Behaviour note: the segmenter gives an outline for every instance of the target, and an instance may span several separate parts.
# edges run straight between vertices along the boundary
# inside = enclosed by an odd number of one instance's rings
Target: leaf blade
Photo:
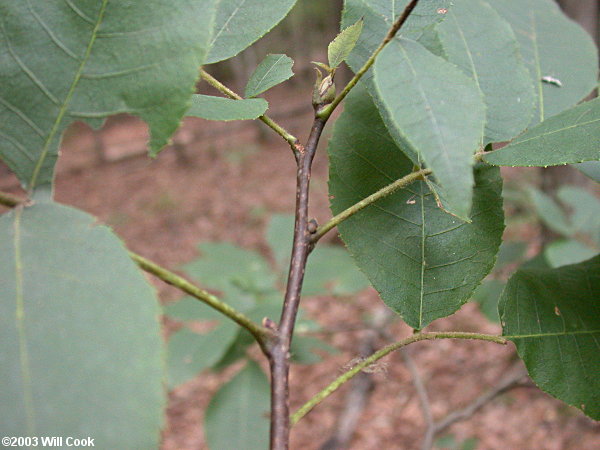
[[[150,125],[151,133],[150,149],[155,153],[165,146],[187,108],[193,87],[198,77],[197,67],[203,63],[207,52],[212,19],[215,10],[213,1],[196,0],[185,5],[175,6],[165,0],[155,0],[134,6],[104,0],[72,10],[69,3],[43,2],[2,3],[1,15],[12,19],[0,23],[0,47],[2,51],[1,77],[4,81],[0,87],[0,116],[8,126],[0,132],[0,155],[28,189],[51,185],[61,133],[71,121],[83,120],[94,126],[100,126],[103,119],[112,114],[128,112],[139,116]],[[138,52],[141,38],[151,51]]]
[[[185,328],[179,330],[169,337],[168,348],[168,384],[171,389],[195,377],[202,371],[212,366],[220,361],[236,338],[239,330],[233,323],[225,322],[207,333],[202,335]]]
[[[545,392],[581,410],[587,415],[597,420],[600,418],[600,387],[597,374],[600,370],[600,359],[598,355],[598,340],[600,336],[600,308],[598,304],[600,288],[600,255],[583,263],[552,269],[521,269],[509,281],[500,301],[500,312],[503,324],[503,335],[515,343],[519,355],[524,361],[531,378]]]
[[[390,42],[379,55],[374,67],[374,83],[379,97],[397,132],[407,140],[418,153],[446,193],[446,200],[458,217],[467,220],[470,211],[473,182],[472,166],[474,153],[482,144],[485,116],[485,108],[477,85],[450,63],[432,54],[415,41],[403,40]],[[457,109],[461,111],[460,115],[455,113]]]
[[[597,98],[562,112],[546,120],[522,134],[507,146],[484,155],[484,160],[495,165],[524,166],[548,166],[589,161],[600,160],[600,147],[598,143],[600,139],[600,99]]]
[[[156,295],[132,261],[123,245],[107,227],[94,225],[94,218],[80,211],[57,204],[38,202],[30,207],[13,211],[0,217],[0,261],[2,285],[0,308],[0,343],[1,351],[0,378],[4,387],[0,393],[0,402],[13,405],[0,411],[0,428],[15,435],[68,435],[93,436],[97,445],[103,448],[152,448],[158,446],[164,404],[162,339],[158,320],[159,310]]]
[[[205,431],[208,444],[212,449],[243,448],[259,449],[268,447],[269,439],[269,425],[267,417],[270,409],[269,399],[270,391],[268,380],[258,365],[252,361],[248,361],[247,366],[231,380],[220,388],[211,401],[206,412],[205,423]]]
[[[355,46],[359,38],[363,28],[363,20],[361,19],[354,24],[342,30],[328,46],[328,60],[330,68],[334,69],[338,67],[341,63],[345,61]]]
[[[363,31],[359,37],[356,45],[347,60],[348,64],[354,72],[359,70],[383,40],[388,30],[409,4],[410,0],[398,0],[391,3],[387,0],[344,0],[341,27],[345,28],[362,19],[364,20]],[[443,20],[452,3],[448,0],[422,0],[416,6],[402,28],[396,39],[400,37],[417,40],[424,34],[426,29]],[[372,72],[368,72],[363,79],[370,78]]]
[[[554,0],[503,0],[501,1],[487,1],[512,27],[519,41],[522,55],[529,69],[530,75],[537,92],[536,110],[529,128],[575,105],[589,94],[597,85],[597,69],[598,53],[593,41],[587,32],[564,15]],[[548,76],[558,80],[562,86],[546,83],[542,79]]]
[[[257,67],[246,84],[244,97],[248,98],[256,96],[292,77],[294,74],[292,68],[294,61],[284,54],[268,54],[265,58]]]
[[[186,116],[199,117],[207,120],[220,121],[247,120],[253,120],[263,115],[268,107],[267,101],[261,98],[243,99],[239,100],[222,97],[218,97],[199,94],[192,95],[192,104],[186,113]]]
[[[212,38],[209,46],[210,50],[205,63],[210,64],[228,59],[236,55],[266,34],[286,16],[294,5],[297,0],[280,0],[272,2],[267,2],[260,0],[220,0],[214,25]]]
[[[386,304],[400,315],[412,328],[421,329],[433,320],[451,314],[467,301],[476,287],[492,268],[501,239],[503,224],[501,181],[497,171],[477,170],[478,185],[476,189],[472,223],[464,223],[440,210],[424,182],[418,182],[375,203],[339,225],[340,234],[360,269],[365,273]],[[411,172],[414,165],[399,150],[391,137],[364,87],[359,84],[348,97],[344,112],[336,124],[329,148],[330,166],[330,191],[332,212],[336,214],[379,189]],[[472,243],[471,248],[466,248],[464,242]]]
[[[519,45],[511,27],[503,18],[484,1],[472,0],[456,0],[448,12],[446,20],[439,24],[436,29],[441,40],[447,60],[455,64],[467,75],[474,79],[481,90],[487,109],[487,115],[484,144],[509,140],[525,129],[532,119],[534,103],[534,92],[528,70],[523,61],[518,49]]]

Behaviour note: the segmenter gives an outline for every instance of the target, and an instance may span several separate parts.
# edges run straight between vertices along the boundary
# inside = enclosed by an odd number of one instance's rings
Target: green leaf
[[[535,97],[529,73],[519,52],[519,45],[510,25],[503,19],[483,0],[455,0],[447,13],[447,17],[437,28],[447,60],[457,65],[465,74],[474,79],[482,92],[487,111],[484,143],[507,141],[511,139],[524,129],[531,122]]]
[[[591,248],[575,240],[559,240],[553,242],[546,247],[544,251],[544,255],[550,266],[554,268],[579,263],[589,259],[596,255],[598,253],[598,249]]]
[[[239,100],[221,97],[217,97],[198,94],[192,95],[192,107],[186,112],[186,116],[198,117],[209,120],[221,121],[244,120],[253,120],[263,115],[268,107],[267,101],[261,98],[245,99]]]
[[[565,236],[571,236],[574,231],[572,226],[567,217],[561,208],[553,199],[543,192],[530,186],[528,190],[529,196],[534,207],[539,217],[547,227],[559,234]]]
[[[505,286],[505,283],[499,280],[492,279],[484,281],[480,286],[479,285],[473,294],[472,300],[479,304],[480,309],[482,313],[490,322],[499,323],[500,321],[498,313],[498,302]]]
[[[293,76],[292,67],[295,61],[283,54],[268,54],[265,58],[257,67],[251,76],[245,88],[245,97],[254,97],[279,84]]]
[[[226,449],[267,449],[269,444],[269,423],[268,418],[270,407],[270,391],[269,382],[259,366],[252,361],[248,361],[246,367],[231,380],[225,384],[221,388],[212,399],[206,411],[205,424],[205,432],[208,445],[211,449],[217,450]]]
[[[447,60],[443,45],[439,36],[437,24],[435,26],[431,26],[425,29],[421,37],[417,41],[426,48],[432,53]]]
[[[381,43],[394,22],[403,12],[411,0],[396,0],[392,2],[388,0],[345,0],[342,16],[341,28],[344,29],[362,19],[364,21],[363,30],[353,50],[347,59],[347,63],[354,72],[358,71]],[[396,38],[402,37],[417,40],[427,33],[431,31],[431,26],[443,20],[451,4],[451,0],[421,0],[414,9],[398,34]],[[369,72],[365,78],[371,77]]]
[[[329,66],[333,69],[337,68],[349,55],[355,46],[362,31],[363,27],[363,20],[361,19],[354,24],[344,29],[336,37],[328,46],[328,56]]]
[[[256,41],[267,33],[287,15],[297,0],[279,0],[275,1],[253,0],[220,0],[215,20],[209,54],[207,58],[207,64],[218,62],[233,57]]]
[[[600,184],[600,161],[588,161],[581,163],[573,165],[573,166],[585,175]]]
[[[256,294],[268,292],[274,289],[276,278],[265,259],[258,253],[241,248],[229,243],[209,243],[201,243],[198,247],[203,256],[187,264],[183,268],[192,278],[196,279],[204,285],[222,292],[226,297],[228,302],[237,300],[240,308],[246,310],[254,306]]]
[[[343,28],[351,25],[362,19],[364,23],[363,30],[355,47],[346,61],[353,71],[358,71],[379,46],[393,23],[401,15],[405,8],[409,4],[409,0],[399,0],[391,3],[387,0],[345,0],[341,26]],[[451,0],[422,0],[417,4],[395,39],[406,37],[420,42],[433,52],[439,55],[444,51],[435,30],[435,25],[444,19],[451,4]],[[401,150],[412,160],[415,165],[421,165],[421,161],[416,151],[396,129],[392,120],[386,111],[372,83],[372,69],[362,77],[362,83],[366,84],[371,95],[380,112],[391,135]],[[451,210],[451,205],[444,205]]]
[[[225,322],[206,334],[198,334],[184,327],[170,336],[168,343],[168,384],[171,389],[197,376],[199,372],[212,366],[220,361],[236,338],[239,331],[237,325],[231,322]]]
[[[596,420],[600,420],[600,353],[597,348],[600,336],[600,255],[583,263],[554,269],[521,269],[509,281],[500,301],[500,312],[503,325],[503,334],[515,343],[519,355],[524,361],[531,378],[542,390],[563,401],[582,410],[586,414]]]
[[[495,265],[494,270],[499,270],[510,264],[521,262],[525,256],[527,248],[527,243],[522,241],[503,241],[498,252]]]
[[[473,79],[467,77],[452,64],[432,54],[417,42],[403,39],[389,43],[380,54],[375,63],[374,80],[378,95],[397,132],[416,150],[444,190],[446,202],[458,217],[467,221],[471,207],[473,180],[473,154],[481,147],[485,121],[485,110],[480,91]]]
[[[503,218],[501,192],[501,179],[497,170],[481,167],[476,170],[477,185],[474,192],[472,223],[463,223],[439,209],[426,184],[419,182],[382,199],[340,224],[339,230],[357,264],[370,280],[388,306],[400,314],[410,326],[419,330],[432,321],[453,313],[468,300],[476,287],[492,268],[503,230]],[[344,112],[336,123],[329,148],[331,208],[334,214],[354,204],[372,193],[411,172],[413,165],[398,149],[386,129],[366,91],[359,86],[348,96]]]
[[[214,13],[214,0],[192,0],[184,4],[163,0],[151,0],[143,2],[110,2],[103,0],[88,2],[1,2],[0,16],[6,18],[0,26],[0,123],[0,156],[17,175],[22,184],[29,189],[51,184],[62,131],[73,121],[82,120],[96,127],[108,116],[119,113],[129,113],[139,116],[149,124],[151,133],[150,148],[154,155],[168,143],[168,139],[177,128],[189,104],[198,75],[198,68],[203,62],[207,52]]]
[[[97,448],[157,448],[165,403],[163,388],[163,344],[158,320],[160,312],[155,293],[132,261],[120,240],[106,227],[97,225],[95,218],[72,208],[42,201],[37,197],[35,205],[0,215],[0,384],[0,405],[0,430],[12,436],[92,436]]]
[[[320,243],[313,251],[309,258],[303,285],[303,294],[308,296],[321,295],[350,295],[368,287],[369,282],[356,266],[346,249],[340,247]],[[268,227],[266,237],[273,253],[278,267],[284,277],[287,272],[291,253],[294,225],[294,217],[290,215],[273,215]]]
[[[244,329],[239,329],[236,337],[226,350],[223,356],[219,361],[212,365],[212,370],[220,371],[225,369],[237,361],[246,357],[247,350],[255,341],[251,334]]]
[[[195,298],[190,296],[186,296],[174,302],[169,303],[163,307],[163,313],[173,319],[185,322],[192,321],[205,321],[220,320],[224,317],[221,313]]]
[[[303,294],[308,296],[315,295],[334,295],[338,296],[351,295],[364,289],[369,286],[369,282],[356,266],[349,253],[345,248],[337,246],[328,246],[321,244],[311,254],[307,266],[303,290]]]
[[[298,364],[311,365],[322,361],[322,357],[314,350],[319,350],[330,354],[334,354],[338,353],[337,349],[331,346],[324,341],[313,336],[306,336],[298,335],[293,338],[290,352],[292,361]]]
[[[578,25],[563,14],[554,0],[488,0],[489,5],[497,11],[512,26],[521,48],[521,53],[528,68],[537,93],[536,109],[530,127],[576,104],[590,93],[598,84],[598,53],[591,36]],[[562,87],[541,81],[545,77],[551,77],[559,80]]]
[[[507,146],[484,155],[484,160],[490,164],[506,166],[546,166],[567,164],[600,159],[600,111],[600,97],[579,105],[561,113],[526,131]]]
[[[596,244],[600,245],[600,201],[596,196],[580,187],[564,185],[559,188],[557,195],[562,203],[573,211],[571,218],[571,222],[576,232],[583,233],[589,235]]]
[[[284,272],[288,267],[291,255],[293,235],[294,225],[294,216],[287,214],[273,214],[270,220],[267,228],[265,237],[269,246],[276,263],[277,269]]]

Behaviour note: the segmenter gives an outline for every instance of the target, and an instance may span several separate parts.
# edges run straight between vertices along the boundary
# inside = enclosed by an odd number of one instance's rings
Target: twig
[[[11,208],[17,207],[19,205],[24,204],[28,204],[29,200],[14,195],[9,193],[4,192],[0,192],[0,205],[2,205]]]
[[[299,305],[303,279],[308,256],[314,244],[308,225],[308,207],[309,187],[312,163],[322,131],[332,112],[373,63],[378,53],[394,36],[406,20],[419,0],[412,0],[392,27],[379,47],[369,59],[367,63],[335,99],[333,103],[327,106],[319,104],[315,105],[315,119],[305,148],[295,140],[291,141],[286,139],[293,149],[297,164],[297,182],[295,223],[292,255],[281,318],[275,340],[268,353],[271,376],[271,420],[270,445],[272,450],[287,450],[289,446],[290,423],[289,404],[289,352]],[[203,71],[202,77],[206,79]]]
[[[263,350],[267,354],[269,345],[273,337],[273,332],[269,329],[258,325],[246,316],[229,305],[223,302],[213,295],[196,286],[188,281],[163,267],[133,252],[128,252],[133,261],[137,263],[140,268],[167,283],[192,296],[225,315],[252,334]]]
[[[401,178],[386,186],[343,211],[318,228],[312,237],[312,243],[314,244],[328,232],[342,222],[363,209],[377,201],[387,196],[419,179],[431,174],[431,169],[424,169],[411,173]]]
[[[272,129],[284,139],[290,146],[296,155],[298,151],[298,139],[288,131],[268,116],[267,115],[263,115],[258,118],[260,120]],[[201,68],[200,74],[202,79],[208,82],[212,86],[229,97],[237,100],[241,100],[244,98],[239,95],[224,85]]]
[[[383,49],[395,36],[399,30],[406,21],[416,6],[419,0],[412,0],[405,8],[401,15],[396,20],[378,47],[364,64],[335,99],[334,99],[332,103],[320,110],[318,116],[324,119],[328,118],[339,104],[347,95],[374,63],[377,56]]]
[[[308,226],[308,204],[310,177],[312,164],[319,140],[325,124],[324,120],[316,118],[313,124],[306,148],[300,147],[297,156],[297,184],[295,222],[293,246],[284,302],[275,345],[272,347],[269,357],[271,373],[271,449],[282,450],[289,448],[289,354],[294,328],[299,306],[302,284],[311,242]]]
[[[427,449],[431,448],[435,434],[435,424],[433,418],[429,397],[425,385],[413,360],[407,348],[400,351],[406,366],[411,374],[412,380],[416,390],[426,427],[422,448]]]
[[[432,332],[428,333],[416,333],[409,337],[385,347],[376,352],[369,357],[363,360],[337,378],[325,388],[314,396],[294,413],[291,419],[292,426],[296,423],[322,401],[334,392],[345,383],[366,368],[392,352],[413,343],[425,340],[450,339],[462,339],[481,340],[506,345],[508,341],[504,338],[500,336],[475,333],[459,332]]]

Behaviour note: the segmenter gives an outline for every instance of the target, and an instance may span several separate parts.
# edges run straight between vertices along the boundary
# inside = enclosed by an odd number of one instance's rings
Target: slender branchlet
[[[438,332],[420,333],[413,334],[409,337],[385,347],[374,353],[370,356],[362,360],[338,377],[325,388],[314,396],[295,412],[291,418],[292,426],[296,423],[316,406],[326,398],[335,392],[337,389],[350,380],[364,369],[376,363],[376,362],[394,351],[413,343],[425,340],[452,339],[480,340],[504,345],[507,344],[507,340],[501,336],[462,332]]]
[[[258,118],[273,130],[285,140],[291,147],[295,154],[298,152],[298,146],[299,140],[282,126],[266,115],[263,115]],[[239,95],[220,82],[208,73],[202,69],[200,73],[202,79],[225,95],[233,99],[241,100],[244,98]]]
[[[257,324],[242,313],[222,301],[215,296],[200,288],[180,276],[157,264],[133,252],[129,252],[130,257],[143,270],[199,300],[226,316],[251,333],[263,350],[268,356],[270,344],[274,336],[272,330]]]
[[[371,67],[374,63],[378,55],[389,42],[393,39],[404,24],[418,3],[419,0],[412,0],[405,8],[401,15],[397,18],[383,40],[361,68],[356,73],[336,98],[327,106],[318,111],[319,118],[328,119],[338,105],[341,103],[351,90]]]

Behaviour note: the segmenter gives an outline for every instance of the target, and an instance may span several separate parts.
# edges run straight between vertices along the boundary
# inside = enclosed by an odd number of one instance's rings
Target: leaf
[[[157,448],[165,403],[163,388],[163,346],[158,318],[160,311],[155,293],[130,258],[121,241],[106,227],[97,225],[94,218],[80,211],[53,203],[46,203],[37,196],[35,205],[0,215],[0,369],[0,405],[0,428],[5,433],[16,436],[92,436],[98,448]]]
[[[527,248],[527,243],[522,241],[503,241],[497,255],[494,270],[500,270],[504,268],[508,265],[521,262],[525,256]]]
[[[192,96],[192,107],[187,111],[186,116],[198,117],[209,120],[221,121],[244,120],[250,120],[255,119],[263,115],[268,107],[267,101],[261,98],[245,99],[239,100],[221,97],[217,97],[198,94]]]
[[[529,70],[537,95],[536,110],[529,128],[576,104],[584,98],[598,85],[598,53],[591,36],[578,25],[563,14],[554,0],[488,0],[489,5],[497,11],[512,26],[521,48],[521,53]],[[543,78],[548,76],[559,80],[562,87],[543,82]]]
[[[471,207],[473,180],[472,168],[474,152],[481,147],[485,120],[485,110],[480,91],[474,81],[466,76],[453,65],[429,52],[422,45],[405,39],[389,43],[379,55],[374,65],[374,83],[380,99],[396,130],[418,153],[444,190],[447,202],[458,217],[467,220]]]
[[[444,21],[438,25],[437,29],[447,60],[456,65],[468,76],[474,79],[483,94],[484,102],[487,108],[487,118],[484,143],[507,141],[511,139],[524,129],[531,122],[535,97],[529,73],[519,52],[519,45],[510,25],[495,12],[488,4],[481,0],[455,0]]]
[[[490,164],[508,166],[548,166],[582,162],[588,160],[600,160],[600,97],[579,105],[548,119],[523,133],[508,145],[500,149],[484,154],[484,160]]]
[[[559,240],[553,242],[546,247],[544,251],[544,255],[550,266],[554,268],[574,264],[580,263],[593,257],[598,253],[598,249],[595,250],[575,240]]]
[[[363,30],[353,50],[347,60],[348,64],[354,72],[358,71],[381,43],[394,22],[403,12],[411,0],[396,0],[391,2],[387,0],[345,0],[342,16],[341,28],[343,29],[363,19],[364,23]],[[396,40],[400,37],[417,40],[425,34],[430,31],[431,26],[443,20],[451,4],[451,0],[421,0],[414,9],[396,37]],[[369,72],[363,79],[371,77]]]
[[[290,352],[292,361],[298,364],[310,365],[318,363],[323,359],[315,350],[319,350],[331,354],[339,353],[336,348],[333,347],[324,341],[313,336],[306,336],[298,335],[293,338]]]
[[[322,295],[350,295],[364,289],[369,286],[368,280],[358,269],[346,249],[336,246],[321,243],[312,251],[307,264],[302,293],[307,296]],[[294,225],[294,217],[290,215],[273,215],[269,224],[266,237],[276,261],[278,269],[282,272],[282,277],[286,275],[291,254]]]
[[[176,4],[167,0],[151,0],[143,2],[110,2],[103,0],[94,2],[13,2],[2,2],[0,12],[0,77],[3,81],[0,86],[0,156],[16,174],[23,185],[30,190],[51,184],[62,131],[73,121],[82,120],[96,127],[108,116],[119,113],[132,113],[149,123],[151,133],[150,150],[154,155],[167,144],[170,136],[178,127],[189,103],[198,75],[198,69],[207,54],[215,0],[196,0]]]
[[[587,415],[600,420],[600,355],[598,344],[600,337],[600,255],[583,263],[552,269],[522,269],[511,277],[500,301],[500,312],[503,325],[503,335],[515,343],[519,355],[524,361],[530,376],[540,389],[561,400],[580,409]]]
[[[347,250],[339,246],[328,246],[321,244],[311,254],[307,265],[304,285],[303,290],[303,294],[307,296],[318,295],[334,295],[338,296],[351,295],[364,289],[369,287],[369,282],[365,276],[359,271]]]
[[[206,63],[210,64],[231,58],[265,35],[287,15],[297,0],[280,0],[274,1],[252,0],[219,0],[209,53]]]
[[[497,170],[481,167],[476,170],[477,185],[474,192],[472,223],[463,223],[439,209],[426,184],[419,181],[382,199],[340,224],[339,228],[341,236],[360,269],[365,273],[386,304],[400,315],[412,328],[421,329],[432,321],[453,313],[470,298],[476,287],[491,270],[500,244],[503,227],[501,179]],[[354,204],[372,193],[411,172],[413,165],[398,149],[386,129],[365,89],[357,86],[348,97],[344,111],[336,123],[329,148],[331,208],[334,214]]]
[[[229,346],[223,356],[219,361],[212,365],[212,369],[218,371],[222,371],[237,361],[246,357],[247,349],[255,342],[253,337],[244,329],[239,329],[236,338]]]
[[[349,26],[362,19],[364,23],[363,30],[355,47],[346,62],[355,73],[360,69],[381,43],[392,24],[402,13],[408,4],[410,0],[398,0],[391,3],[387,0],[344,0],[341,28]],[[395,39],[399,39],[400,36],[416,40],[438,55],[444,52],[435,29],[435,25],[444,19],[451,4],[451,0],[422,0],[417,4]],[[421,165],[421,161],[415,149],[399,134],[384,107],[372,83],[372,68],[362,77],[361,82],[366,85],[391,135],[401,150],[412,160],[415,165]]]
[[[486,280],[480,285],[477,288],[473,294],[472,300],[479,304],[480,309],[482,313],[490,322],[499,323],[500,321],[498,313],[498,301],[502,293],[505,286],[505,283],[499,280],[492,279],[490,280]]]
[[[600,246],[600,201],[596,196],[580,187],[575,186],[563,185],[558,190],[557,196],[562,203],[573,211],[571,221],[576,232],[587,234],[596,244]]]
[[[528,190],[529,196],[534,207],[539,217],[547,227],[559,234],[565,236],[571,236],[574,232],[573,228],[566,215],[553,199],[543,192],[530,186]]]
[[[229,243],[211,242],[199,244],[198,248],[203,256],[187,264],[183,268],[190,276],[211,288],[221,291],[229,301],[236,301],[239,308],[246,310],[254,306],[256,294],[268,292],[274,288],[276,277],[271,271],[268,264],[261,255],[255,252],[246,250]]]
[[[184,327],[170,336],[168,343],[168,384],[171,389],[195,377],[203,370],[213,366],[220,361],[236,338],[239,330],[235,323],[225,322],[205,334],[198,334]]]
[[[573,165],[573,166],[585,175],[600,184],[600,161],[588,161],[581,163]]]
[[[291,256],[294,225],[294,216],[289,214],[273,214],[268,224],[265,237],[269,246],[276,263],[277,269],[284,272],[288,267]]]
[[[268,54],[265,58],[257,67],[251,76],[245,88],[245,97],[254,97],[279,84],[290,78],[294,75],[292,68],[294,61],[284,54]]]
[[[328,46],[328,58],[329,66],[333,69],[337,68],[349,55],[355,46],[362,31],[363,27],[363,20],[361,19],[354,24],[342,30]]]
[[[268,380],[258,365],[252,361],[248,361],[246,367],[231,380],[222,386],[212,399],[206,411],[205,424],[205,432],[208,445],[211,449],[267,449],[269,444],[269,425],[268,418],[270,407],[270,389]]]
[[[223,314],[212,308],[195,298],[190,296],[186,296],[174,302],[169,303],[163,307],[164,314],[173,319],[185,322],[192,321],[205,321],[220,320],[223,318]]]

